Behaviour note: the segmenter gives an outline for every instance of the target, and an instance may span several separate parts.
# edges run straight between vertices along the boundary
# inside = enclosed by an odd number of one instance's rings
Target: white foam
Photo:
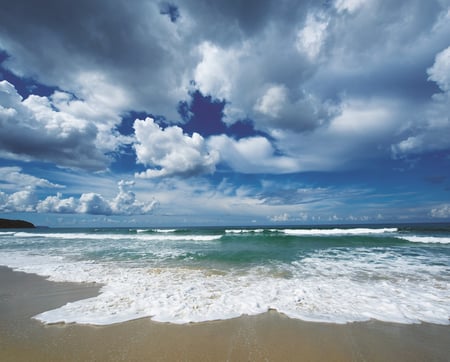
[[[415,236],[413,235],[409,236],[405,236],[401,235],[400,238],[411,242],[420,243],[434,243],[449,244],[450,242],[450,237],[446,237],[426,236]]]
[[[375,319],[392,322],[407,323],[423,322],[449,324],[450,310],[450,279],[449,260],[447,254],[435,254],[432,260],[422,253],[401,254],[396,248],[333,248],[312,250],[290,263],[273,262],[264,266],[244,266],[236,271],[213,261],[198,266],[179,260],[170,259],[193,251],[200,253],[222,235],[117,234],[51,233],[22,234],[38,236],[37,241],[55,238],[75,240],[60,244],[52,242],[35,245],[27,239],[4,237],[0,257],[0,263],[22,271],[46,276],[55,281],[96,282],[104,285],[99,296],[67,304],[60,308],[39,314],[36,318],[46,323],[64,322],[68,323],[109,324],[144,317],[164,322],[183,323],[233,318],[244,314],[252,315],[275,309],[291,317],[306,320],[339,323]],[[110,251],[116,248],[120,251],[149,255],[143,261],[131,259],[122,261],[108,259],[86,260],[92,252]],[[12,239],[25,242],[18,251]],[[397,229],[368,229],[394,233]]]
[[[40,237],[47,238],[89,240],[127,240],[131,239],[153,241],[178,241],[182,240],[189,241],[211,241],[220,239],[222,235],[200,235],[196,234],[178,235],[164,235],[146,234],[140,233],[136,235],[128,234],[86,233],[59,233],[55,232],[49,233],[39,233],[17,232],[13,235],[22,238],[27,238]]]
[[[321,236],[344,235],[365,235],[376,234],[393,233],[399,230],[396,228],[351,228],[347,229],[337,228],[331,229],[285,229],[281,231],[288,235],[305,236]]]
[[[35,318],[45,323],[72,322],[103,325],[149,316],[156,321],[176,323],[184,323],[233,318],[245,314],[253,316],[273,308],[291,317],[305,320],[340,323],[373,319],[402,323],[414,323],[423,322],[449,324],[450,308],[450,291],[448,283],[449,272],[443,259],[440,265],[426,265],[420,258],[410,257],[398,258],[394,252],[372,253],[369,249],[349,254],[335,249],[318,252],[289,264],[253,268],[238,271],[173,267],[154,268],[146,267],[132,267],[115,263],[74,262],[61,257],[42,255],[25,255],[21,253],[0,253],[0,264],[6,264],[18,270],[48,276],[55,281],[95,282],[104,284],[100,296],[67,304],[60,308],[39,314]]]
[[[136,233],[143,233],[151,231],[151,229],[136,229]],[[133,229],[128,230],[131,232],[135,230]]]

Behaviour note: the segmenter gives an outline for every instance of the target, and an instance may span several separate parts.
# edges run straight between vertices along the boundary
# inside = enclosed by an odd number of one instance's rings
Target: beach
[[[306,322],[289,318],[273,310],[256,316],[243,316],[229,320],[182,324],[160,323],[145,318],[104,326],[65,324],[46,325],[32,318],[37,314],[75,300],[96,296],[99,291],[100,285],[84,283],[54,283],[36,275],[13,271],[5,267],[0,267],[0,361],[139,361],[143,360],[162,361],[384,361],[447,361],[450,353],[450,329],[449,325],[421,324],[399,324],[374,321],[340,324]]]

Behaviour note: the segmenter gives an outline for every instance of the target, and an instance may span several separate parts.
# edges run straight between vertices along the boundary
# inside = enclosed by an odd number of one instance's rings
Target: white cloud
[[[0,205],[0,211],[5,212],[30,212],[34,211],[34,209],[37,199],[34,193],[30,190],[22,190],[24,191],[19,191],[9,195],[2,193],[0,200],[3,199],[3,201]]]
[[[316,13],[312,14],[309,14],[304,27],[298,31],[297,40],[296,46],[299,52],[306,54],[308,58],[312,61],[316,60],[321,52],[322,48],[327,36],[327,29],[329,21],[325,15],[321,13]]]
[[[34,188],[38,187],[43,188],[63,188],[63,185],[56,184],[49,181],[45,179],[36,177],[22,172],[22,168],[14,166],[12,167],[0,167],[0,184],[3,183],[2,187],[7,189],[8,184],[15,189],[24,187],[29,188]]]
[[[85,194],[82,194],[80,198],[78,207],[77,208],[77,212],[80,213],[96,215],[111,215],[112,211],[111,207],[107,201],[99,194],[95,193],[89,193]]]
[[[0,134],[0,151],[15,157],[29,160],[50,161],[62,166],[97,170],[105,168],[108,162],[107,158],[97,146],[98,129],[95,124],[85,119],[76,117],[69,113],[56,109],[50,98],[33,95],[24,100],[17,92],[14,86],[7,81],[0,81],[0,126],[3,130]]]
[[[210,94],[220,99],[228,99],[231,95],[234,78],[238,66],[239,56],[239,51],[232,48],[228,50],[223,49],[209,42],[204,42],[198,46],[198,50],[201,56],[201,60],[197,65],[194,72],[194,80],[201,91],[205,94]]]
[[[450,204],[444,204],[432,209],[431,212],[431,216],[434,218],[440,218],[444,219],[446,218],[450,218]]]
[[[107,199],[101,194],[90,192],[81,194],[79,198],[72,197],[64,198],[61,192],[53,196],[47,196],[44,200],[39,200],[34,190],[26,190],[13,193],[9,195],[0,191],[0,211],[5,212],[27,212],[50,213],[75,214],[106,215],[142,215],[152,213],[158,204],[154,198],[147,202],[139,201],[134,193],[126,188],[134,187],[134,182],[124,181],[118,182],[119,190],[118,194],[113,199]]]
[[[119,187],[119,192],[115,198],[110,202],[111,209],[113,214],[129,215],[142,214],[147,214],[151,212],[159,203],[154,199],[150,202],[141,202],[136,199],[136,195],[131,191],[126,189],[135,185],[133,181],[123,181],[123,180],[118,183]]]
[[[78,206],[78,201],[74,197],[70,197],[63,200],[61,192],[55,196],[48,196],[43,200],[38,202],[36,206],[36,211],[43,213],[76,213]]]
[[[397,144],[393,145],[392,146],[392,151],[394,158],[400,157],[407,154],[420,152],[424,149],[424,144],[422,136],[411,136],[404,140],[403,140]]]
[[[158,167],[149,169],[137,175],[139,177],[150,178],[164,176],[193,176],[201,174],[214,172],[216,164],[218,160],[218,155],[216,151],[208,151],[203,137],[197,133],[193,133],[192,136],[183,133],[182,129],[177,126],[171,126],[163,129],[150,118],[143,120],[137,119],[134,124],[136,138],[135,147],[138,162],[147,166]]]
[[[244,138],[239,140],[235,140],[222,134],[221,136],[213,136],[208,139],[208,145],[210,149],[216,150],[220,155],[220,159],[236,171],[244,173],[285,173],[294,172],[299,170],[299,166],[295,158],[275,155],[275,150],[269,141],[263,137],[258,137]]]
[[[450,46],[437,54],[433,66],[428,69],[427,72],[429,76],[428,79],[433,81],[437,83],[440,88],[445,92],[450,92]]]
[[[254,109],[259,112],[270,117],[278,117],[281,111],[285,104],[288,100],[288,92],[287,88],[283,85],[274,85],[269,87],[262,97],[259,98],[256,103]]]

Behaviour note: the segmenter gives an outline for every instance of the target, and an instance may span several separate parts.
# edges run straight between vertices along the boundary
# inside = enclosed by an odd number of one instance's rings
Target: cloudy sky
[[[288,224],[444,221],[450,220],[450,0],[330,0],[316,1],[212,0],[154,1],[68,0],[2,1],[0,16],[0,217],[24,218],[42,226],[145,226],[241,224]]]

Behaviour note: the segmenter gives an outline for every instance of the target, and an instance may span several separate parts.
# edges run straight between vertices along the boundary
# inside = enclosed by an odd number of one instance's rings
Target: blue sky
[[[0,16],[0,217],[27,219],[41,226],[137,226],[301,224],[334,223],[444,222],[450,219],[450,0],[413,1],[349,0],[309,1],[132,1],[16,1],[3,4]]]

